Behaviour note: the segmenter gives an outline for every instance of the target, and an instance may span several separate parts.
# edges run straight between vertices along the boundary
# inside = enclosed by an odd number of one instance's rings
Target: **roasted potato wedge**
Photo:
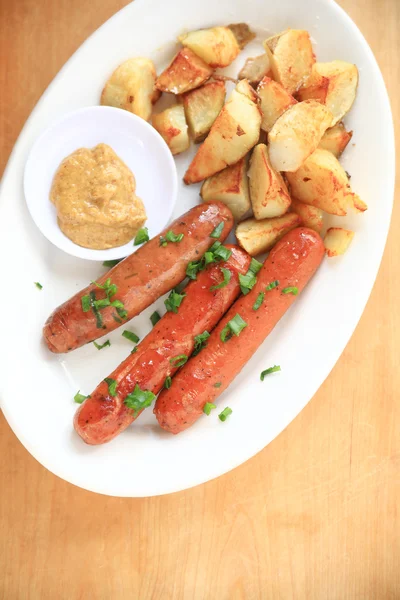
[[[230,29],[234,35],[239,46],[241,50],[251,41],[256,37],[255,33],[250,30],[249,26],[245,23],[239,23],[233,24],[228,25],[228,29]]]
[[[331,123],[333,114],[322,104],[314,100],[308,100],[293,105],[278,118],[269,133],[269,152],[271,163],[274,169],[281,171],[293,172],[298,170],[304,162],[314,151],[318,146],[324,133]]]
[[[342,255],[346,252],[354,236],[354,232],[352,231],[341,228],[334,227],[328,229],[325,237],[324,242],[326,253],[328,257],[333,257],[337,256]]]
[[[260,131],[261,113],[257,103],[257,96],[246,80],[241,80],[233,91],[228,101],[224,106],[212,126],[209,134],[198,150],[185,175],[184,182],[188,184],[199,182],[213,175],[228,166],[236,163],[258,142]]]
[[[226,92],[224,81],[211,81],[200,87],[188,92],[182,96],[182,100],[190,132],[193,138],[196,143],[203,141],[206,136],[209,132],[213,123],[221,110],[224,104]]]
[[[260,105],[262,113],[262,120],[261,127],[264,131],[269,132],[278,118],[287,110],[297,102],[281,85],[266,75],[260,82],[257,88],[257,93],[260,99]]]
[[[240,51],[240,46],[232,30],[227,27],[212,27],[214,28],[196,30],[180,36],[178,38],[182,45],[191,50],[212,68],[220,68],[228,66],[236,58]]]
[[[285,173],[290,186],[292,199],[312,205],[323,210],[328,213],[341,216],[346,215],[348,210],[354,207],[357,211],[359,206],[367,207],[352,191],[346,173],[335,156],[327,150],[317,149],[295,173]]]
[[[268,55],[265,53],[261,55],[253,58],[247,59],[238,76],[239,79],[247,79],[251,85],[255,85],[259,83],[270,71],[270,60]]]
[[[286,213],[291,203],[291,199],[285,183],[280,173],[273,170],[269,159],[267,146],[264,144],[258,144],[254,149],[251,157],[249,173],[250,191],[250,197],[254,215],[257,220],[281,216]]]
[[[235,219],[240,220],[251,207],[249,193],[249,186],[247,174],[247,160],[245,156],[242,159],[232,166],[226,168],[205,180],[201,188],[200,194],[204,202],[221,201],[229,207]]]
[[[320,233],[323,227],[323,211],[320,209],[314,206],[302,203],[292,199],[290,210],[300,216],[302,221],[303,225],[312,229]]]
[[[301,218],[295,213],[288,213],[283,216],[271,219],[258,220],[251,218],[239,223],[236,228],[236,235],[239,245],[252,256],[255,256],[271,249],[278,240],[289,231],[294,228],[301,225]]]
[[[347,131],[343,123],[337,123],[334,127],[327,129],[321,140],[319,148],[327,150],[331,152],[337,158],[339,158],[352,138],[353,132],[351,131]]]
[[[178,104],[158,114],[153,114],[152,123],[154,127],[161,135],[171,150],[172,154],[178,154],[188,149],[190,144],[188,132],[188,127],[186,122],[184,108],[182,104]]]
[[[112,74],[106,83],[102,91],[100,104],[125,109],[135,114],[148,121],[150,119],[152,110],[152,104],[158,99],[160,92],[155,89],[156,73],[153,62],[148,58],[137,57],[128,60],[121,64]]]
[[[187,92],[200,86],[208,80],[213,73],[213,69],[209,66],[189,48],[184,48],[179,51],[170,64],[160,75],[157,79],[155,85],[158,90],[175,94],[181,94]]]
[[[355,99],[358,83],[358,70],[355,65],[339,60],[326,63],[314,63],[310,79],[304,88],[299,90],[298,97],[300,100],[311,99],[315,99],[325,104],[333,114],[332,126],[336,125],[350,109]]]
[[[264,41],[264,47],[270,58],[272,72],[275,80],[283,86],[288,93],[292,95],[307,81],[310,76],[312,67],[315,62],[315,57],[309,35],[307,31],[289,29]]]

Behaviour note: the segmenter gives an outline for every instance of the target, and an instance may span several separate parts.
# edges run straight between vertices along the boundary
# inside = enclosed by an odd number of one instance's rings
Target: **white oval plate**
[[[132,240],[122,246],[103,250],[95,250],[77,245],[65,235],[58,226],[56,209],[49,200],[51,186],[55,173],[63,159],[79,148],[85,147],[92,148],[100,143],[107,143],[134,173],[137,194],[142,200],[145,206],[147,217],[145,224],[151,237],[160,232],[169,222],[176,202],[177,190],[177,176],[175,162],[165,141],[149,123],[127,111],[105,106],[90,106],[68,113],[43,132],[32,147],[24,170],[24,192],[29,211],[35,223],[49,241],[62,250],[76,257],[101,261],[126,257],[137,249]]]
[[[33,456],[55,474],[85,489],[116,496],[151,496],[185,489],[223,474],[253,456],[278,435],[303,408],[327,376],[346,345],[362,313],[377,273],[389,228],[394,184],[394,139],[390,107],[382,78],[369,46],[348,16],[332,0],[282,0],[278,3],[261,0],[203,0],[195,5],[183,0],[136,0],[103,25],[71,58],[47,90],[28,121],[14,149],[3,182],[0,226],[3,255],[3,316],[2,335],[2,399],[4,413],[13,430]],[[220,400],[219,407],[230,406],[234,412],[224,424],[214,415],[204,418],[184,433],[175,437],[160,430],[150,409],[135,424],[111,443],[98,448],[84,445],[71,426],[76,406],[72,399],[78,389],[87,393],[125,357],[131,348],[118,330],[109,336],[113,346],[98,352],[92,344],[60,358],[49,353],[41,340],[41,327],[51,310],[103,271],[98,264],[71,258],[51,246],[35,228],[24,202],[22,184],[24,164],[35,138],[52,121],[68,111],[97,103],[105,80],[119,63],[135,54],[154,58],[158,69],[163,68],[176,48],[175,39],[183,30],[242,21],[248,22],[262,38],[290,26],[310,30],[319,61],[342,59],[356,63],[361,73],[357,100],[345,123],[356,133],[342,163],[352,176],[352,186],[369,205],[367,213],[342,220],[357,232],[349,251],[343,258],[326,260],[309,286]],[[198,202],[198,186],[186,187],[180,182],[175,216]],[[155,308],[163,310],[163,298],[129,324],[143,337],[150,328],[149,316]],[[274,364],[280,364],[283,371],[260,383],[259,372]],[[229,72],[236,73],[246,57],[261,49],[254,44],[235,61]],[[183,173],[190,157],[181,155],[177,160],[179,178]],[[44,290],[36,290],[33,281],[41,281]]]

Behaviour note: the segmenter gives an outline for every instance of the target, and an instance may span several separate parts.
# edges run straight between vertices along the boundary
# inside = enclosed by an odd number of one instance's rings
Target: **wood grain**
[[[400,249],[397,233],[400,223],[400,207],[395,203],[391,231],[379,275],[369,302],[354,336],[328,379],[298,418],[272,443],[251,461],[217,480],[182,493],[151,499],[122,499],[102,497],[73,487],[47,472],[23,448],[0,415],[0,597],[5,600],[137,599],[142,600],[253,600],[276,599],[383,600],[400,598],[400,391],[399,349],[400,341]],[[21,128],[37,100],[61,66],[90,33],[127,2],[123,0],[47,0],[0,1],[0,168],[1,172]],[[396,0],[340,0],[372,46],[385,77],[392,103],[398,136],[400,132],[400,59],[400,3]]]

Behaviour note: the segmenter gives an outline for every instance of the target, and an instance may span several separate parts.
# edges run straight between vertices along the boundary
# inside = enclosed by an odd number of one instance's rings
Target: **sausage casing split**
[[[221,242],[225,240],[233,226],[232,212],[222,203],[217,202],[196,206],[176,220],[162,232],[99,278],[98,282],[101,286],[109,277],[118,290],[111,299],[121,301],[127,314],[124,323],[140,313],[162,295],[183,281],[188,263],[200,258],[216,240],[209,236],[215,228],[224,220],[224,227],[219,238]],[[102,325],[99,326],[93,311],[83,312],[81,298],[94,292],[97,300],[106,298],[105,291],[92,284],[76,294],[52,313],[44,326],[43,335],[49,349],[56,353],[65,353],[92,341],[117,328],[122,322],[112,305],[101,310]],[[169,243],[165,246],[160,246],[160,236],[165,236],[171,229],[175,235],[184,233],[183,239],[176,243]]]
[[[180,355],[190,356],[194,348],[194,337],[212,329],[221,318],[240,293],[238,276],[247,272],[250,262],[249,255],[236,246],[226,246],[232,250],[232,256],[225,262],[211,265],[205,270],[199,273],[196,280],[190,282],[185,289],[186,296],[179,307],[177,313],[167,312],[137,347],[135,352],[126,358],[109,377],[117,382],[117,396],[111,396],[106,382],[102,381],[76,412],[73,426],[85,442],[93,445],[108,442],[124,430],[139,415],[123,403],[127,395],[133,392],[137,383],[141,389],[157,394],[163,386],[166,378],[174,374],[177,369],[171,363],[171,359]],[[231,277],[226,286],[211,291],[210,287],[217,285],[223,280],[221,266],[231,271]]]
[[[170,432],[176,434],[191,426],[203,413],[203,409],[206,402],[214,403],[216,399],[229,385],[261,344],[296,298],[292,293],[283,293],[284,288],[297,287],[300,293],[319,266],[324,256],[324,244],[318,233],[308,228],[297,228],[285,235],[272,250],[258,274],[256,284],[250,292],[236,301],[211,334],[206,348],[188,362],[175,377],[170,388],[161,392],[155,404],[154,412],[161,427]],[[234,335],[224,343],[221,339],[221,332],[238,313],[247,324],[238,337]],[[264,300],[258,310],[252,309],[260,292],[265,292]],[[279,281],[279,285],[269,291],[264,290],[273,281]]]

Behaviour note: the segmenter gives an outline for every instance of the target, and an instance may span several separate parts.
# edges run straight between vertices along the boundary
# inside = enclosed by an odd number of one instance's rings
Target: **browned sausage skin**
[[[180,305],[177,313],[167,312],[137,347],[136,352],[123,361],[108,377],[116,382],[117,396],[111,396],[106,382],[102,381],[76,412],[73,426],[85,442],[93,445],[108,442],[124,430],[138,415],[124,404],[126,397],[133,392],[136,384],[143,390],[147,390],[157,394],[163,386],[166,378],[174,374],[177,369],[174,365],[173,358],[182,355],[189,357],[194,347],[194,337],[206,331],[210,332],[239,294],[240,290],[238,275],[246,273],[250,263],[250,256],[236,246],[226,246],[233,252],[227,262],[210,265],[206,270],[199,273],[195,281],[191,281],[185,289],[186,296]],[[229,282],[219,289],[209,289],[223,281],[221,267],[228,269],[232,275]]]
[[[297,297],[291,293],[283,293],[284,288],[297,287],[299,294],[318,268],[324,256],[324,245],[320,236],[313,229],[297,228],[286,234],[270,253],[258,275],[256,284],[251,292],[236,301],[214,330],[209,338],[207,348],[189,361],[176,375],[170,389],[161,392],[156,402],[154,412],[161,427],[170,432],[176,434],[191,426],[203,413],[203,408],[207,401],[213,403],[234,379]],[[233,336],[224,343],[221,339],[221,333],[230,321],[237,313],[248,325],[240,332],[239,337]],[[253,307],[260,292],[265,292],[264,301],[256,311]],[[266,286],[275,281],[279,281],[279,286],[266,292]]]
[[[123,321],[124,323],[141,312],[158,298],[181,282],[185,277],[185,271],[189,262],[199,259],[216,240],[209,236],[222,220],[224,225],[219,241],[224,241],[232,229],[233,221],[232,213],[223,203],[216,202],[209,204],[203,204],[193,208],[176,220],[158,235],[99,278],[98,282],[101,286],[109,277],[118,290],[111,299],[121,301],[127,314]],[[54,353],[64,353],[73,350],[104,335],[106,331],[112,331],[120,325],[122,320],[113,307],[107,307],[102,310],[100,325],[93,311],[83,312],[81,298],[92,293],[97,300],[106,298],[105,292],[94,285],[90,285],[76,294],[52,313],[44,326],[43,334],[48,347]],[[165,236],[170,229],[176,234],[185,234],[179,243],[169,243],[165,246],[160,246],[160,236]]]

